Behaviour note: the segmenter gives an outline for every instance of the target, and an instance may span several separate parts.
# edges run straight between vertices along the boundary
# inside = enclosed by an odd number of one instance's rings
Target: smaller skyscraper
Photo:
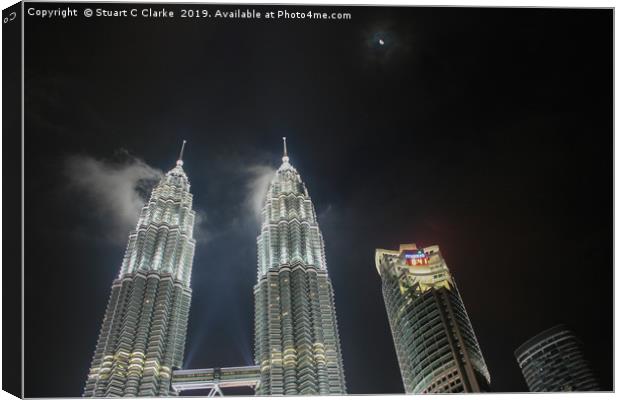
[[[453,278],[437,246],[432,246],[419,249],[415,244],[403,244],[398,251],[377,249],[375,256],[376,267],[382,279],[382,290],[403,381],[406,393],[484,392],[489,390],[490,376],[468,316]]]
[[[564,325],[558,325],[535,336],[523,344],[515,351],[515,355],[529,389],[533,392],[587,391],[596,391],[600,389],[594,374],[584,356],[583,345],[573,332]]]

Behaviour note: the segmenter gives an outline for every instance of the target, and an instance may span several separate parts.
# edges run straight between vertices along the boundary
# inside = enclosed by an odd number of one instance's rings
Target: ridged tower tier
[[[315,210],[307,190],[298,172],[289,162],[285,141],[283,162],[272,180],[263,205],[261,232],[257,239],[258,255],[258,279],[254,289],[255,299],[255,362],[260,366],[261,378],[256,395],[345,394],[346,388],[332,285],[327,270],[323,239],[318,224]]]
[[[159,396],[176,395],[170,385],[172,369],[182,367],[191,296],[190,280],[195,248],[193,233],[195,213],[192,209],[192,196],[188,179],[182,167],[182,152],[175,168],[168,172],[154,189],[147,204],[142,208],[136,228],[130,233],[127,247],[118,278],[114,280],[83,396],[90,397],[144,396]]]

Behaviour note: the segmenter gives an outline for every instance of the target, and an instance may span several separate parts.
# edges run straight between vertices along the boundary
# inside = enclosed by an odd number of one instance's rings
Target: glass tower
[[[170,385],[172,369],[181,367],[184,351],[191,296],[190,280],[195,248],[193,233],[195,214],[192,208],[192,196],[188,179],[183,169],[182,148],[180,156],[174,168],[167,173],[153,190],[147,204],[142,208],[136,228],[131,232],[119,275],[114,281],[83,395],[87,397],[159,396],[176,395]]]
[[[332,285],[327,270],[323,239],[318,224],[315,210],[307,190],[297,170],[290,164],[284,140],[284,156],[280,167],[272,179],[263,204],[261,231],[257,239],[258,273],[257,282],[254,288],[255,300],[255,361],[260,367],[260,384],[256,391],[258,395],[339,394],[346,393],[345,381]]]
[[[516,358],[530,391],[537,392],[584,391],[596,391],[600,389],[594,374],[585,358],[582,344],[570,329],[563,325],[558,325],[539,334],[526,342],[515,351]]]
[[[440,252],[438,246],[431,246],[419,250],[415,244],[403,244],[398,251],[377,249],[375,255],[376,267],[382,279],[382,290],[403,381],[406,393],[480,392],[489,390],[490,377],[473,329],[456,285]]]

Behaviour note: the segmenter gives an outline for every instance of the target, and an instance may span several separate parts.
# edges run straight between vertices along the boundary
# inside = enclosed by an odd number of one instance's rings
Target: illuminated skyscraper
[[[254,289],[255,299],[255,360],[261,371],[261,381],[256,393],[260,395],[333,394],[344,394],[346,390],[332,285],[327,270],[323,239],[317,221],[316,213],[308,192],[297,171],[289,162],[284,141],[284,155],[282,164],[271,181],[262,209],[262,225],[260,234],[257,239],[258,257],[258,279]]]
[[[515,355],[530,391],[535,392],[584,391],[596,391],[600,389],[594,374],[585,358],[582,345],[573,332],[563,325],[558,325],[537,335],[523,344],[515,351]]]
[[[164,396],[177,394],[170,386],[172,368],[181,368],[184,351],[191,296],[190,282],[195,246],[193,235],[195,213],[192,208],[192,196],[188,179],[182,167],[183,147],[180,156],[174,168],[167,173],[153,190],[147,204],[142,208],[136,228],[129,236],[129,240],[118,278],[113,282],[110,296],[84,391],[85,397],[149,396]]]
[[[490,377],[475,335],[456,285],[440,252],[438,246],[431,246],[419,250],[415,244],[405,244],[397,251],[377,249],[375,256],[376,267],[382,279],[382,290],[403,381],[406,393],[479,392],[489,390]]]

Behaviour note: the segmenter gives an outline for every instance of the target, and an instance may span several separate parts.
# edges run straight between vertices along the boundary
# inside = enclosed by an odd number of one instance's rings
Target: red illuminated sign
[[[427,265],[429,262],[428,256],[421,250],[417,250],[419,251],[409,253],[405,253],[405,258],[406,264],[411,266],[422,265]]]

